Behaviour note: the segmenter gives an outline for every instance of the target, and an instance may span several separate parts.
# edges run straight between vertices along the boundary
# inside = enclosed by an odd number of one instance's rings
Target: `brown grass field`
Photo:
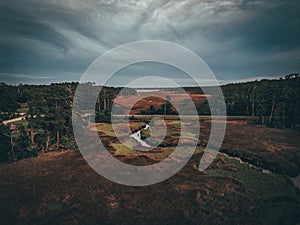
[[[278,174],[264,174],[259,170],[240,163],[236,160],[221,155],[217,157],[212,165],[204,172],[198,171],[197,167],[202,154],[202,148],[206,141],[209,134],[209,120],[201,121],[200,145],[197,152],[183,169],[169,179],[158,184],[144,187],[132,187],[116,184],[97,174],[84,160],[78,151],[72,150],[61,152],[42,153],[36,158],[31,158],[0,165],[0,180],[1,201],[0,218],[1,224],[90,224],[238,224],[297,224],[300,220],[300,193],[287,176]],[[222,149],[229,150],[231,154],[238,153],[249,160],[253,159],[261,160],[265,167],[272,166],[283,175],[288,171],[299,170],[300,153],[299,146],[299,131],[282,130],[251,126],[242,121],[229,121]],[[142,165],[150,164],[160,161],[161,157],[154,157],[158,153],[140,154],[136,152],[131,155],[121,155],[116,157],[129,164]],[[109,125],[102,123],[99,129],[105,127],[104,131],[99,131],[100,135],[114,154],[113,143],[117,143],[109,130]],[[142,123],[136,122],[133,127],[138,128]],[[287,171],[281,171],[275,166],[280,166]],[[169,121],[170,126],[176,124]]]
[[[167,96],[171,97],[171,102],[174,103],[184,103],[184,99],[191,98],[195,105],[202,103],[206,100],[208,96],[201,94],[190,94],[190,95],[171,92],[172,91],[157,91],[159,92],[155,92],[139,93],[139,96],[120,96],[115,99],[114,102],[119,105],[125,108],[131,104],[135,102],[134,107],[130,108],[128,108],[128,115],[130,111],[130,114],[134,115],[139,113],[143,110],[147,110],[152,106],[157,109],[161,107],[160,106],[166,102],[163,98]],[[142,97],[144,97],[140,100],[137,100],[141,98]],[[149,96],[152,94],[154,96]]]

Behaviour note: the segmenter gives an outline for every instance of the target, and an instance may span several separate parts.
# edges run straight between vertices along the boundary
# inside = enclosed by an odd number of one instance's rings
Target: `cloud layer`
[[[112,48],[124,43],[148,39],[155,39],[174,42],[189,48],[205,60],[219,79],[224,81],[246,79],[256,76],[271,76],[300,71],[300,22],[298,14],[300,7],[297,0],[283,1],[245,1],[230,0],[226,1],[190,0],[181,1],[161,0],[123,1],[85,0],[13,0],[0,2],[0,79],[5,82],[12,83],[24,82],[29,83],[47,83],[51,82],[79,80],[83,72],[96,58]],[[122,74],[122,79],[126,79],[126,75]],[[161,72],[158,66],[157,73]]]

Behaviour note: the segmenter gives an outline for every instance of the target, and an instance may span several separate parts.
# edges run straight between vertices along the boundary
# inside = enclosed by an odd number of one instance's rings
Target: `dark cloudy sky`
[[[203,58],[221,82],[227,82],[252,79],[256,77],[272,77],[300,71],[300,22],[299,18],[300,4],[298,0],[276,1],[244,1],[230,0],[226,1],[190,0],[175,1],[171,0],[126,0],[122,1],[116,0],[13,0],[7,1],[3,0],[0,3],[0,82],[15,83],[45,83],[65,81],[78,81],[85,70],[96,58],[112,48],[124,43],[141,40],[154,39],[174,42],[190,49]],[[126,74],[122,73],[122,79],[126,79]],[[157,69],[168,70],[158,66]],[[146,65],[144,72],[149,69]],[[138,71],[142,73],[141,66]]]

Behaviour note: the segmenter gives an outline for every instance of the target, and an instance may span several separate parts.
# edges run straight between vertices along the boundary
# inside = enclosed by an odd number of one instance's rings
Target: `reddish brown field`
[[[187,94],[179,94],[169,91],[160,91],[156,92],[138,93],[138,96],[120,96],[115,99],[114,102],[120,105],[125,108],[129,106],[130,104],[135,103],[133,108],[130,110],[130,114],[135,115],[135,114],[139,114],[142,110],[148,110],[152,104],[154,108],[158,109],[164,104],[166,103],[166,100],[162,99],[166,96],[170,96],[172,104],[173,103],[178,103],[183,104],[185,99],[190,98],[191,98],[195,105],[198,105],[206,100],[207,96],[199,94],[190,94],[188,97]],[[143,99],[138,101],[141,97],[143,95]],[[129,111],[128,109],[128,113],[129,115]]]
[[[1,199],[1,208],[0,212],[1,224],[120,224],[167,224],[198,223],[202,221],[208,222],[206,214],[214,215],[213,208],[219,209],[220,205],[226,209],[229,216],[239,211],[250,211],[255,207],[251,203],[246,206],[240,206],[238,198],[233,192],[248,193],[244,188],[230,178],[216,178],[205,176],[195,169],[196,158],[187,165],[184,170],[165,182],[147,187],[127,187],[110,182],[97,174],[87,165],[78,152],[70,151],[59,153],[45,153],[36,158],[23,160],[9,165],[2,165],[0,173],[1,179],[0,189],[2,194]],[[226,195],[234,204],[220,204],[207,195],[212,191],[218,193],[218,198]],[[202,202],[205,199],[213,202],[209,208],[205,208]],[[150,160],[142,157],[137,159],[141,164]],[[135,159],[127,158],[128,163]]]
[[[89,224],[222,224],[295,224],[299,222],[300,198],[299,192],[288,179],[278,175],[264,174],[245,165],[240,164],[236,161],[230,161],[224,156],[218,157],[206,172],[201,172],[197,170],[201,154],[195,154],[185,167],[172,177],[161,183],[144,187],[130,187],[116,184],[97,174],[83,159],[78,151],[65,151],[40,154],[37,158],[30,158],[8,164],[0,164],[0,190],[1,194],[0,209],[0,218],[1,224],[38,224],[42,225],[51,224]],[[289,164],[299,159],[299,133],[295,131],[271,129],[249,126],[242,122],[229,121],[223,148],[253,156],[257,155],[262,157],[263,153],[269,153],[275,161],[285,160]],[[158,162],[144,155],[126,156],[119,157],[123,162],[136,165],[145,165]],[[209,121],[202,121],[201,139],[205,145],[209,133]],[[287,159],[290,153],[294,158]]]

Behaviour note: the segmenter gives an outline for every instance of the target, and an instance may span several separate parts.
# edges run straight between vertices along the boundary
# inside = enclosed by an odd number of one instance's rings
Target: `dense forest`
[[[236,84],[231,84],[223,86],[222,89],[225,99],[227,108],[227,114],[229,115],[250,116],[259,118],[258,123],[271,127],[284,128],[290,128],[295,129],[296,125],[300,123],[300,79],[299,74],[291,74],[278,80],[264,80],[244,83]]]
[[[46,85],[22,85],[14,86],[0,83],[0,160],[16,160],[36,155],[41,151],[45,151],[67,149],[77,149],[72,130],[72,117],[71,112],[74,94],[78,83],[66,83]],[[222,88],[226,103],[228,116],[245,116],[255,118],[255,123],[265,126],[286,129],[296,129],[300,122],[300,79],[299,74],[291,74],[277,80],[265,80],[224,85]],[[110,110],[114,99],[122,88],[104,87],[99,95],[98,101],[95,106],[96,112],[96,121],[110,122]],[[209,114],[209,109],[207,101],[197,106],[198,114]],[[177,114],[172,112],[170,103],[166,103],[159,112],[170,114]],[[184,88],[190,93],[202,93],[200,89],[191,87],[192,88]],[[3,123],[8,120],[22,117],[22,120],[11,123]],[[135,94],[135,90],[129,89],[122,94],[131,95]],[[91,91],[95,90],[95,85],[91,83],[87,83]],[[83,109],[81,117],[85,113]],[[155,111],[154,107],[150,110]]]

